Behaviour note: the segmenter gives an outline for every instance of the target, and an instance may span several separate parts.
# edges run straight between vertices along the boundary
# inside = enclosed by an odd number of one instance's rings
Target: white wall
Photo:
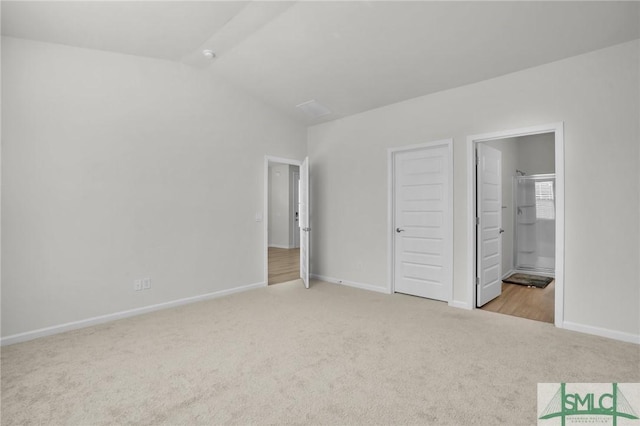
[[[545,133],[547,134],[532,135],[516,138],[518,142],[518,161],[517,168],[528,175],[539,174],[555,173],[555,146],[553,133]]]
[[[290,240],[290,182],[289,165],[285,164],[275,164],[269,166],[269,233],[269,247],[289,248]]]
[[[454,299],[463,305],[468,300],[467,251],[467,178],[466,137],[472,135],[562,121],[565,125],[566,220],[565,233],[565,321],[592,331],[602,329],[637,337],[640,333],[639,238],[639,115],[639,42],[635,41],[478,83],[410,100],[309,128],[309,153],[311,161],[313,221],[312,273],[367,284],[382,289],[387,285],[387,148],[454,137]]]
[[[218,80],[211,70],[200,70],[171,62],[7,38],[2,39],[2,209],[2,337],[187,297],[263,282],[263,224],[256,222],[256,213],[263,210],[263,167],[265,154],[302,160],[306,151],[306,130]],[[152,290],[133,292],[133,279],[152,277]]]

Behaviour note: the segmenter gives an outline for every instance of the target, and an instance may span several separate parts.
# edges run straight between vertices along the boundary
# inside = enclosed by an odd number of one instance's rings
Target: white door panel
[[[501,275],[502,243],[502,176],[501,151],[479,143],[478,149],[477,184],[477,213],[479,220],[477,228],[478,253],[477,264],[477,276],[479,280],[477,288],[477,306],[482,306],[500,295],[502,287]]]
[[[450,206],[450,152],[448,144],[396,153],[393,161],[394,223],[394,287],[397,292],[445,301],[450,298],[452,279],[451,239],[452,213]]]
[[[422,210],[424,211],[408,211],[402,212],[400,219],[403,225],[407,227],[426,228],[437,229],[442,226],[442,212],[431,212]],[[431,229],[423,229],[426,232]],[[421,231],[421,228],[416,231]]]

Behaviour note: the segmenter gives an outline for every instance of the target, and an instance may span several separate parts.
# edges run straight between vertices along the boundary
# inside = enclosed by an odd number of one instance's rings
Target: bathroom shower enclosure
[[[555,174],[538,174],[540,175],[519,176],[515,177],[514,192],[515,208],[514,257],[516,270],[541,273],[547,275],[554,275],[555,269]]]

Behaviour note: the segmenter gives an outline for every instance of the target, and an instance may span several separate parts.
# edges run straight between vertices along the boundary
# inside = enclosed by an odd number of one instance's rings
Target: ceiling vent
[[[319,103],[315,100],[309,100],[311,101],[304,102],[296,106],[296,107],[300,109],[308,116],[312,118],[317,118],[325,116],[332,112],[326,107]]]

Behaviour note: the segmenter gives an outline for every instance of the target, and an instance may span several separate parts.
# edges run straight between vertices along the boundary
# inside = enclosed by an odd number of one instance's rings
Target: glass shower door
[[[514,198],[516,203],[515,210],[515,267],[520,270],[549,273],[554,273],[555,269],[555,174],[547,174],[543,175],[517,176],[515,188],[516,193]]]

